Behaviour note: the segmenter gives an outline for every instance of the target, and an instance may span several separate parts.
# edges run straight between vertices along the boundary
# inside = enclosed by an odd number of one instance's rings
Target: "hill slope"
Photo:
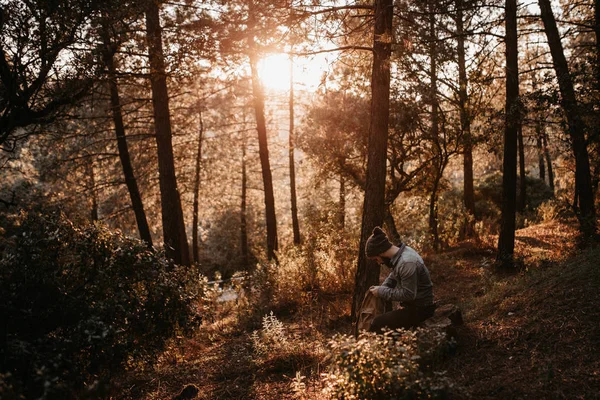
[[[458,353],[447,361],[445,367],[456,386],[452,391],[452,398],[537,398],[600,398],[600,295],[600,247],[579,253],[569,244],[574,242],[575,233],[571,227],[555,223],[526,228],[517,232],[517,254],[523,261],[524,270],[514,275],[500,276],[491,270],[492,253],[468,248],[433,257],[429,260],[439,300],[459,303],[465,312],[465,325],[460,331]]]

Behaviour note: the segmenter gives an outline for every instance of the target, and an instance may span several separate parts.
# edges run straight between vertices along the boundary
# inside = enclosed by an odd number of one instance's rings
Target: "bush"
[[[501,208],[502,194],[502,175],[499,171],[485,176],[480,179],[475,188],[477,201],[490,201],[496,205],[498,209]],[[537,178],[525,176],[526,190],[526,201],[525,208],[531,210],[535,209],[544,202],[554,197],[552,190],[545,182]],[[520,189],[519,191],[521,177],[517,177],[517,204],[519,203]]]
[[[420,361],[427,360],[427,365],[445,344],[445,336],[436,335],[424,330],[412,331],[397,330],[385,332],[382,336],[367,332],[362,332],[356,340],[353,336],[337,335],[331,341],[331,366],[326,378],[326,391],[332,398],[347,399],[403,399],[436,398],[444,397],[449,383],[442,373],[427,373]]]
[[[0,266],[0,308],[3,322],[8,322],[0,346],[4,356],[0,360],[0,373],[10,372],[26,398],[59,399],[79,398],[83,395],[98,396],[88,392],[104,390],[111,378],[132,367],[143,365],[155,359],[166,343],[178,330],[191,327],[194,319],[193,302],[197,288],[184,282],[191,282],[190,270],[170,265],[162,254],[148,249],[144,243],[97,225],[77,227],[60,215],[48,216],[31,213],[21,215],[7,231]]]

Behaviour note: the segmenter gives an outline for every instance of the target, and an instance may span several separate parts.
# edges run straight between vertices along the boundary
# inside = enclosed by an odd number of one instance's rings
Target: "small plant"
[[[273,352],[286,352],[290,347],[284,328],[283,323],[278,320],[272,311],[271,313],[263,317],[262,330],[253,332],[251,337],[255,352],[260,356],[265,356]]]
[[[306,378],[304,375],[302,375],[300,371],[296,371],[296,374],[291,383],[290,386],[294,394],[294,398],[301,399],[305,398],[306,390],[306,383],[304,382]]]

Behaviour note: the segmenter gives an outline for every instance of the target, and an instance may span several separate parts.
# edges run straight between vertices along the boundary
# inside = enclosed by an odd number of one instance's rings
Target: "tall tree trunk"
[[[92,157],[88,155],[85,166],[89,180],[89,189],[92,203],[91,208],[90,215],[91,221],[99,221],[98,207],[97,192],[96,187],[95,174]]]
[[[340,229],[343,231],[345,228],[345,218],[346,212],[345,214],[346,202],[346,195],[345,178],[343,173],[340,173],[339,177],[340,181],[339,192],[339,209],[338,211],[339,215],[339,219]]]
[[[151,0],[147,2],[146,17],[146,24],[150,70],[150,76],[154,119],[156,135],[162,215],[163,237],[167,256],[173,259],[176,264],[190,265],[190,257],[179,192],[177,186],[172,141],[172,133],[170,117],[169,102],[162,44],[162,29],[160,24],[159,7],[155,0]]]
[[[378,284],[379,276],[379,267],[376,262],[366,258],[365,249],[365,244],[373,229],[383,223],[385,211],[385,190],[389,112],[390,78],[390,61],[392,38],[393,0],[375,0],[374,6],[375,18],[371,91],[372,89],[370,127],[368,145],[368,157],[366,173],[366,183],[364,199],[360,242],[351,317],[355,320],[361,303],[366,292],[370,286]]]
[[[435,26],[436,18],[436,6],[434,2],[430,0],[428,9],[429,15],[429,32],[430,84],[431,129],[431,138],[438,153],[438,163],[433,162],[436,164],[435,176],[431,192],[429,210],[429,230],[434,242],[434,249],[438,251],[440,244],[438,226],[437,203],[438,190],[442,172],[443,158],[443,150],[440,144],[439,120],[437,90],[437,46],[436,42],[437,38]]]
[[[506,0],[505,17],[506,32],[505,36],[506,48],[506,98],[503,171],[502,187],[501,228],[499,236],[497,260],[502,268],[509,269],[513,268],[513,259],[515,238],[517,161],[517,144],[518,128],[520,116],[519,101],[518,56],[517,29],[517,0]]]
[[[519,161],[519,165],[520,187],[519,196],[518,211],[524,211],[526,204],[526,187],[525,158],[524,145],[522,124],[519,124],[518,133],[518,143]]]
[[[468,82],[466,70],[464,20],[463,9],[464,5],[463,0],[456,0],[457,47],[459,78],[459,103],[461,132],[463,140],[463,170],[464,179],[463,183],[464,195],[464,203],[466,210],[474,216],[475,212],[473,172],[472,138],[471,133],[471,121],[468,109]]]
[[[536,123],[536,147],[538,155],[539,177],[539,179],[545,182],[545,169],[544,154],[542,142],[542,126],[541,121],[538,120]]]
[[[430,233],[433,238],[433,246],[436,251],[440,249],[441,245],[439,236],[438,221],[438,194],[439,186],[442,176],[443,171],[443,167],[438,166],[434,180],[430,196],[429,209],[429,227]]]
[[[112,116],[116,137],[119,156],[126,184],[128,190],[138,229],[141,239],[146,242],[149,247],[153,245],[150,231],[145,212],[143,203],[133,169],[127,143],[119,94],[114,57],[114,53],[116,50],[111,42],[107,22],[103,21],[102,33],[104,45],[103,52],[104,63],[107,69],[108,83],[110,94],[110,100]]]
[[[552,161],[549,149],[547,135],[546,133],[542,131],[542,141],[546,162],[548,169],[548,183],[553,193],[554,193],[554,177],[553,172]]]
[[[295,144],[294,119],[294,98],[293,61],[293,55],[290,55],[290,81],[289,104],[289,158],[290,180],[291,202],[291,206],[294,244],[297,245],[301,243],[297,206],[297,202],[295,168],[294,154]]]
[[[255,47],[253,38],[251,39],[250,54],[250,62],[252,79],[253,99],[259,144],[259,154],[261,163],[264,191],[266,221],[267,233],[267,253],[269,260],[276,260],[276,252],[278,248],[277,230],[273,184],[269,156],[266,124],[264,112],[264,96],[258,72],[257,64],[258,62],[256,54],[252,53]]]
[[[596,50],[596,63],[595,67],[596,83],[596,96],[600,97],[600,0],[594,0],[594,29],[596,40],[595,44]],[[592,189],[594,196],[596,195],[600,184],[600,157],[592,158]],[[600,151],[600,110],[596,116],[596,122],[594,125],[594,139],[589,141],[595,143],[596,152]],[[594,150],[591,150],[592,154],[594,154]]]
[[[242,190],[241,197],[240,220],[241,255],[243,266],[249,266],[249,258],[247,226],[247,182],[246,159],[246,150],[247,142],[246,144],[245,117],[242,133]]]
[[[199,129],[195,171],[194,182],[193,215],[192,238],[192,247],[193,261],[197,263],[199,260],[199,237],[198,233],[199,223],[199,201],[200,177],[202,154],[202,149],[204,128],[203,124],[202,113],[203,112],[199,111]]]
[[[593,238],[596,232],[596,219],[588,150],[584,131],[585,127],[580,115],[573,85],[556,23],[549,0],[539,0],[541,15],[552,56],[554,68],[557,76],[561,97],[561,103],[566,115],[576,164],[575,179],[575,189],[579,202],[579,210],[577,214],[580,225],[580,230],[585,240]]]

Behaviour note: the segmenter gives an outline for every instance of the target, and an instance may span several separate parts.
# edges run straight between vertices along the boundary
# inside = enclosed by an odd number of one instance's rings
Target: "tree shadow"
[[[550,243],[540,240],[541,239],[525,236],[516,236],[515,239],[533,247],[538,247],[547,250],[551,250],[553,247]]]

